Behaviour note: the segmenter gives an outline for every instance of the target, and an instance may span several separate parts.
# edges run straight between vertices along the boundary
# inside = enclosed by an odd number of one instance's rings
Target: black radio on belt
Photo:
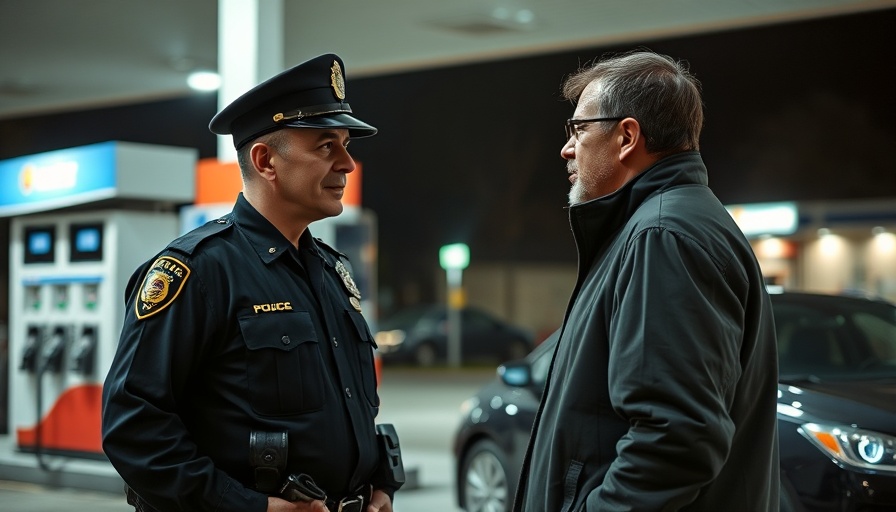
[[[282,473],[286,470],[288,451],[288,435],[287,431],[279,432],[269,432],[251,431],[250,436],[250,448],[249,452],[250,464],[254,469],[256,488],[259,492],[274,494],[279,491],[283,480]]]

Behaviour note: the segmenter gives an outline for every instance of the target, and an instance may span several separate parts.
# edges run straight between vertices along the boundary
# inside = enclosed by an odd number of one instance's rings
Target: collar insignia
[[[345,83],[341,68],[338,62],[334,60],[331,70],[331,85],[334,91],[335,96],[341,101],[345,99]]]
[[[191,271],[184,263],[170,256],[161,256],[151,266],[145,277],[139,293],[139,297],[135,302],[135,312],[138,319],[142,320],[162,311],[176,299],[180,292]]]
[[[351,294],[350,301],[357,311],[361,311],[360,300],[361,294],[348,270],[341,261],[337,261],[335,267],[335,268],[348,292]]]

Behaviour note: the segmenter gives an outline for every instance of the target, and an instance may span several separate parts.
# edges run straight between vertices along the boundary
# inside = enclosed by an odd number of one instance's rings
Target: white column
[[[284,70],[284,0],[218,0],[218,70],[223,81],[218,94],[219,111],[242,94],[264,80]],[[223,162],[237,160],[231,136],[218,136],[218,159]]]

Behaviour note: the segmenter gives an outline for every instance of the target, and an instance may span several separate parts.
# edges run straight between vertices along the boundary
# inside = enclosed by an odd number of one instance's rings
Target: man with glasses
[[[747,240],[707,185],[707,171],[698,151],[703,119],[700,85],[682,63],[650,51],[637,51],[607,58],[579,70],[564,82],[564,96],[577,104],[572,118],[566,122],[567,140],[561,150],[571,183],[569,217],[578,250],[579,271],[529,444],[513,510],[518,511],[777,511],[779,483],[776,420],[777,354],[772,311],[760,268]]]

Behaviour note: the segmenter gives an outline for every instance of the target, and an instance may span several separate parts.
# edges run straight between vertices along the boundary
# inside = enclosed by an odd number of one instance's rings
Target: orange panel
[[[102,453],[101,434],[102,384],[89,384],[70,388],[62,393],[40,424],[41,448],[81,452]],[[36,447],[37,427],[17,428],[18,445],[22,447]]]
[[[236,162],[221,162],[216,158],[207,158],[198,160],[196,171],[196,185],[195,204],[233,203],[242,188],[242,182],[239,167]]]
[[[216,158],[207,158],[198,160],[196,171],[196,188],[195,205],[222,203],[230,204],[234,202],[238,194],[242,189],[242,184],[239,167],[236,162],[221,162]],[[343,204],[351,206],[361,206],[361,185],[362,167],[360,162],[356,161],[356,168],[348,177],[347,184],[343,198]]]
[[[344,205],[351,206],[361,206],[361,192],[362,170],[361,162],[355,161],[356,165],[355,170],[347,176],[347,182],[342,201]]]

